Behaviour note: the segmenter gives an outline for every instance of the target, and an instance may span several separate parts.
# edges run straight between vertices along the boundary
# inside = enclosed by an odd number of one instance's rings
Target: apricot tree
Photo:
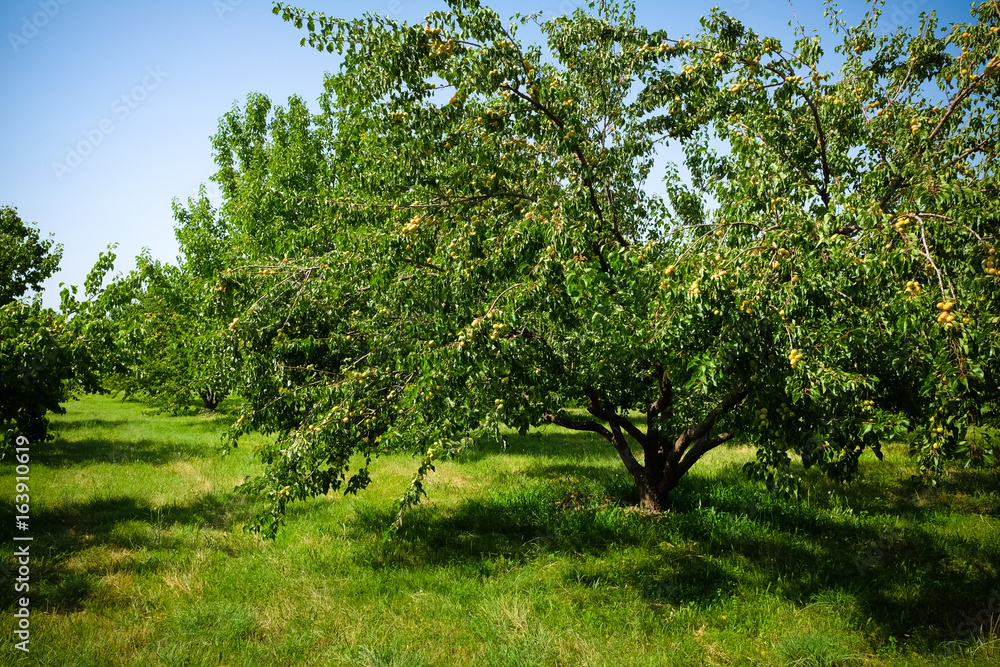
[[[215,141],[227,216],[241,241],[219,288],[242,304],[229,328],[240,338],[245,361],[244,391],[250,402],[232,435],[254,428],[278,434],[261,477],[246,485],[269,503],[262,527],[273,535],[288,502],[339,489],[355,492],[370,483],[367,462],[380,452],[403,448],[419,452],[422,461],[401,507],[416,501],[432,464],[503,424],[524,431],[545,423],[598,434],[617,452],[648,509],[663,510],[678,482],[707,452],[737,437],[758,447],[751,471],[777,487],[787,486],[792,453],[838,480],[850,480],[862,454],[896,432],[916,430],[915,449],[928,473],[965,451],[967,430],[996,420],[999,282],[996,273],[996,56],[1000,18],[992,2],[975,6],[971,22],[941,30],[929,15],[915,34],[878,35],[875,11],[855,28],[831,19],[842,67],[826,72],[820,39],[802,32],[792,45],[759,35],[724,13],[713,13],[693,38],[636,26],[632,9],[607,3],[545,21],[533,14],[507,22],[475,0],[451,0],[416,26],[373,15],[346,21],[277,4],[274,11],[309,32],[303,43],[343,54],[341,69],[329,78],[321,114],[311,117],[296,105],[275,112],[258,98],[227,116]],[[650,191],[656,148],[667,141],[683,146],[688,179],[669,168],[662,197]],[[525,22],[539,22],[547,48],[518,39]]]

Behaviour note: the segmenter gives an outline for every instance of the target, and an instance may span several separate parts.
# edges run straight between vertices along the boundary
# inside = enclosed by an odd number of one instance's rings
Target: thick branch
[[[646,416],[647,426],[647,448],[660,449],[660,437],[659,428],[655,418],[671,407],[673,398],[672,384],[661,364],[657,363],[657,371],[660,375],[659,386],[659,395],[648,407]]]
[[[826,137],[822,125],[816,104],[813,101],[808,95],[802,94],[811,111],[815,122],[818,136],[819,152],[823,174],[823,186],[820,190],[819,193],[824,205],[829,206],[829,196],[828,189],[830,181],[830,171],[827,158],[827,150]]]
[[[690,443],[700,440],[708,434],[720,417],[734,408],[746,397],[748,390],[744,385],[740,384],[730,391],[722,400],[706,417],[702,422],[688,426],[681,434],[675,442],[673,451],[677,454],[683,453]]]
[[[936,125],[928,135],[926,141],[931,142],[943,128],[946,122],[956,110],[961,102],[971,95],[975,88],[974,84],[961,89],[952,100]],[[890,184],[886,192],[880,200],[880,208],[884,208],[898,189],[899,189],[905,184],[905,180],[901,177],[897,177]],[[922,149],[912,157],[911,162],[915,162],[918,157],[923,153]]]
[[[645,448],[647,436],[625,416],[613,412],[613,419],[609,422],[613,425],[623,429],[638,443]]]
[[[970,85],[959,91],[953,99],[937,124],[929,134],[926,140],[932,141],[944,125],[947,120],[955,111],[963,100],[970,96],[975,89],[975,85]]]
[[[732,438],[733,434],[725,432],[710,438],[702,438],[685,454],[678,467],[677,477],[681,477],[707,452]]]
[[[558,426],[572,430],[587,431],[596,433],[611,441],[613,436],[609,430],[601,424],[588,420],[581,420],[573,419],[549,413],[542,416],[544,421]]]
[[[601,402],[596,392],[593,388],[588,386],[583,389],[588,398],[588,411],[597,418],[607,421],[613,428],[624,429],[636,442],[645,447],[646,439],[646,435],[626,417],[617,413],[615,409],[607,404]]]
[[[663,412],[672,405],[673,396],[672,384],[662,365],[657,364],[657,370],[660,375],[659,388],[659,395],[655,401],[651,403],[647,411],[647,420],[651,420]]]
[[[610,442],[615,448],[624,464],[637,482],[644,477],[644,469],[635,458],[619,430],[617,436],[601,424],[588,420],[577,420],[553,414],[544,414],[543,421],[572,430],[588,431],[599,434]]]
[[[582,147],[577,144],[571,148],[580,165],[580,170],[583,175],[582,181],[588,192],[590,204],[600,224],[601,231],[605,228],[605,217],[604,212],[599,202],[595,185],[590,175],[590,166]],[[528,95],[521,91],[519,85],[502,84],[501,88],[510,92],[531,105],[546,116],[561,132],[565,129],[565,122],[534,95]],[[624,248],[630,247],[628,243],[619,231],[617,223],[613,221],[611,232],[616,241]],[[607,266],[602,256],[602,270]],[[606,270],[609,276],[611,271]],[[600,255],[600,250],[595,249]],[[610,199],[607,204],[611,205]]]

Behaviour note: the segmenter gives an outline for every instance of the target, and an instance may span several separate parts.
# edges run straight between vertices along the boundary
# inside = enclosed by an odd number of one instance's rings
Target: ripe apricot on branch
[[[417,230],[421,222],[421,215],[416,215],[402,228],[402,233],[407,236]]]

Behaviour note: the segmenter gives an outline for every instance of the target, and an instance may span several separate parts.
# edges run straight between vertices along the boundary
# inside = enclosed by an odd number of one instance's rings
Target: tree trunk
[[[199,394],[205,409],[214,412],[217,408],[224,396],[220,396],[211,390],[201,390]]]
[[[657,461],[648,461],[643,471],[642,480],[636,480],[640,499],[640,505],[645,509],[655,512],[659,512],[669,509],[670,505],[669,494],[678,485],[679,476],[670,474],[674,471],[667,465],[666,469],[662,466],[656,466]]]
[[[652,512],[660,512],[669,508],[669,493],[661,493],[659,489],[652,487],[648,484],[643,484],[639,487],[640,505],[645,509]]]

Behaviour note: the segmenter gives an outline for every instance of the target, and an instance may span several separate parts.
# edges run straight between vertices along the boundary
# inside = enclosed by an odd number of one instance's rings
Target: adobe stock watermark
[[[667,604],[678,604],[682,602],[689,588],[678,577],[674,576],[655,581],[657,585],[656,592],[657,597]]]
[[[905,536],[905,528],[913,526],[918,517],[910,511],[899,516],[903,526],[895,526],[883,532],[876,541],[871,544],[860,554],[853,557],[853,561],[858,570],[859,574],[863,574],[868,570],[882,563],[889,554]],[[942,494],[947,493],[953,488],[953,484],[940,479],[935,486],[926,488],[917,492],[915,499],[917,505],[919,506],[926,502],[935,502],[939,500]]]
[[[966,640],[990,636],[1000,631],[1000,589],[994,589],[987,603],[977,611],[972,612],[966,615],[962,622],[956,629],[956,635],[961,639]]]
[[[558,548],[559,542],[567,527],[567,518],[564,512],[557,512],[548,518],[544,525],[537,529],[533,538],[522,544],[520,549],[522,554],[527,557],[531,557],[543,552]]]
[[[393,16],[397,15],[402,12],[403,6],[399,0],[391,0],[389,1],[386,8],[387,10],[386,16],[391,19]]]
[[[15,54],[33,38],[58,14],[62,6],[68,4],[71,0],[40,0],[37,4],[39,11],[34,12],[30,16],[26,15],[22,17],[20,28],[18,32],[11,31],[7,33],[7,38]]]
[[[80,166],[84,160],[88,156],[103,142],[105,138],[117,129],[117,124],[127,119],[136,108],[148,97],[149,93],[156,89],[169,74],[158,67],[148,66],[141,82],[126,93],[114,99],[109,107],[113,116],[104,118],[94,128],[82,130],[83,139],[75,144],[66,146],[66,155],[62,162],[56,161],[52,163],[53,172],[59,181]]]
[[[853,557],[853,562],[861,575],[884,561],[888,555],[904,537],[904,529],[899,526],[895,526],[882,532],[876,541],[872,543],[860,554]],[[900,517],[905,523],[913,520],[913,515],[908,513]]]
[[[886,3],[882,9],[882,13],[880,17],[879,29],[883,36],[888,35],[902,27],[916,16],[927,2],[927,0],[903,0],[901,1],[891,1]]]
[[[15,562],[14,566],[16,577],[12,577],[14,584],[15,599],[14,612],[15,623],[14,636],[21,641],[15,643],[15,648],[29,653],[30,631],[30,600],[27,594],[30,590],[30,543],[33,538],[29,533],[30,511],[30,441],[23,436],[18,436],[15,441],[15,487],[14,506],[15,512],[14,555]]]
[[[225,16],[233,11],[242,4],[243,0],[213,0],[213,6],[220,21],[225,20]]]

